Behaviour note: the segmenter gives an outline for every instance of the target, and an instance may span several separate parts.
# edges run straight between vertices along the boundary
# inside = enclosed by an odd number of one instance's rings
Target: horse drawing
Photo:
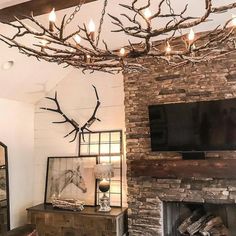
[[[51,178],[51,185],[50,192],[51,192],[50,196],[54,198],[56,198],[60,197],[61,194],[65,188],[71,184],[73,184],[84,193],[88,192],[87,191],[87,188],[84,180],[81,174],[80,170],[80,166],[79,164],[75,171],[72,169],[63,171],[58,177]]]

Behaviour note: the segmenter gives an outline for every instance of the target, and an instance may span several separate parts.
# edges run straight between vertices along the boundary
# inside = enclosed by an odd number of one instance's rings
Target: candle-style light
[[[41,46],[42,44],[41,51],[42,52],[44,52],[45,51],[45,47],[48,46],[46,45],[50,43],[45,39],[41,39],[40,42]]]
[[[167,42],[165,50],[168,55],[171,51],[172,50],[170,45],[168,41]]]
[[[41,39],[40,43],[45,47],[48,43],[49,42],[45,39]]]
[[[81,38],[77,33],[73,38],[77,46],[79,46],[81,42]]]
[[[91,57],[88,53],[86,56],[86,63],[91,63]]]
[[[125,49],[126,48],[121,48],[120,51],[120,56],[123,57],[124,57],[126,52]]]
[[[49,17],[49,29],[52,33],[54,30],[54,26],[56,21],[56,17],[55,8],[52,8],[54,9],[50,12]]]
[[[189,33],[188,35],[188,39],[191,43],[195,38],[195,34],[192,28],[191,28]]]
[[[152,13],[150,9],[149,8],[145,8],[147,9],[144,9],[143,13],[145,18],[148,20],[149,20],[152,15]]]
[[[91,40],[94,41],[95,41],[95,29],[96,27],[94,21],[91,19],[88,26],[89,34]]]

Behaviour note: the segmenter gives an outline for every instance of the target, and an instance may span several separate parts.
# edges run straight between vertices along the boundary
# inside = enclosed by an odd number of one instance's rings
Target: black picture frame
[[[4,150],[5,158],[5,164],[0,166],[0,168],[5,169],[6,185],[6,197],[7,207],[6,205],[7,209],[7,230],[10,230],[10,199],[9,182],[9,174],[8,157],[8,149],[6,145],[4,143],[0,142],[0,146],[2,146]]]
[[[58,190],[59,183],[56,184],[57,188],[53,187],[53,182],[60,180],[62,175],[69,175],[73,173],[77,174],[79,172],[80,174],[75,180],[82,177],[84,188],[75,187],[76,185],[72,182],[68,183],[68,178],[72,181],[71,176],[67,177],[65,176],[62,181],[63,182],[62,186],[64,186],[67,181],[67,186],[63,188],[63,190],[59,193],[61,198],[73,198],[81,200],[85,202],[85,206],[97,206],[97,196],[96,192],[97,186],[97,181],[93,174],[93,167],[98,163],[98,159],[97,155],[85,155],[81,156],[77,156],[57,157],[48,157],[47,161],[47,165],[46,178],[45,187],[44,204],[51,204],[50,197],[52,200],[52,195],[53,193],[51,189]],[[91,176],[91,181],[94,181],[93,187],[89,188],[89,192],[90,194],[93,192],[94,197],[90,199],[84,199],[86,197],[88,186],[82,175]],[[82,171],[83,175],[81,172],[80,167],[81,163],[89,165],[95,165]],[[55,168],[56,164],[54,166],[53,161],[55,164],[57,160],[62,165],[59,170]],[[75,163],[78,163],[77,169],[76,167]],[[77,196],[80,192],[80,198]],[[91,172],[87,170],[91,168]],[[69,187],[74,189],[69,190]],[[86,163],[86,160],[90,161]],[[88,181],[90,185],[92,183]],[[54,195],[58,198],[59,196]],[[84,191],[86,187],[86,192]],[[63,192],[63,195],[60,194]],[[76,189],[76,193],[74,190]],[[93,162],[94,163],[88,163]],[[64,166],[63,164],[64,161]]]

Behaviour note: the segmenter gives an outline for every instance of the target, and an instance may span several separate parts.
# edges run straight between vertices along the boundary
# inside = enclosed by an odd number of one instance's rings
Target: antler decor
[[[109,49],[107,42],[104,39],[102,45],[99,44],[100,36],[108,2],[108,0],[105,0],[97,35],[95,39],[95,26],[92,20],[87,27],[86,25],[80,26],[72,33],[65,35],[66,28],[79,11],[83,1],[81,1],[72,14],[67,20],[65,15],[60,25],[60,27],[56,25],[56,16],[54,10],[49,15],[50,28],[43,25],[32,16],[26,17],[37,30],[34,30],[16,17],[16,23],[12,23],[2,22],[15,28],[17,32],[11,37],[0,34],[0,40],[4,42],[10,47],[17,47],[24,55],[35,57],[39,60],[44,60],[78,68],[84,71],[89,70],[92,72],[97,71],[102,71],[111,73],[123,71],[138,71],[146,69],[139,64],[137,59],[142,58],[142,59],[151,58],[158,60],[163,60],[171,65],[193,63],[208,61],[223,56],[236,50],[235,41],[236,16],[232,16],[223,26],[219,26],[212,30],[206,33],[196,37],[193,28],[208,21],[213,14],[221,14],[227,12],[227,10],[236,8],[236,3],[214,7],[211,0],[205,0],[205,6],[204,13],[200,16],[192,16],[188,15],[188,5],[185,6],[181,12],[175,12],[172,6],[170,0],[160,0],[155,8],[157,10],[152,13],[149,8],[157,2],[151,4],[151,0],[146,0],[147,3],[140,7],[140,0],[132,0],[130,5],[123,4],[119,4],[125,11],[120,17],[109,15],[115,28],[111,32],[121,32],[128,36],[128,45],[116,50]],[[35,43],[27,46],[19,42],[19,39],[26,36],[31,36],[36,39]],[[181,38],[183,42],[181,48],[175,47],[173,42],[177,36]],[[137,39],[142,42],[137,44],[131,43],[131,38]],[[162,26],[154,22],[160,22],[163,18],[165,23]],[[222,50],[217,49],[221,45],[226,45],[226,49]],[[183,34],[183,30],[188,30],[190,34]],[[163,11],[167,6],[168,12]],[[85,45],[80,40],[86,41]],[[130,22],[126,25],[124,22]]]
[[[73,142],[75,141],[78,134],[81,133],[82,135],[83,141],[84,139],[84,133],[85,131],[92,132],[89,128],[95,121],[100,121],[98,122],[102,121],[96,117],[96,114],[99,107],[101,103],[100,104],[99,98],[96,87],[94,86],[93,86],[95,93],[97,101],[96,106],[91,116],[86,122],[83,126],[80,126],[75,120],[71,119],[62,111],[57,98],[57,92],[55,92],[55,96],[54,98],[50,97],[45,97],[49,100],[53,100],[56,105],[56,108],[49,108],[43,107],[39,108],[41,109],[54,112],[57,113],[58,113],[65,119],[62,121],[51,122],[54,124],[61,124],[68,123],[72,125],[73,129],[66,135],[63,137],[65,138],[71,135],[74,135],[74,138],[69,142]]]

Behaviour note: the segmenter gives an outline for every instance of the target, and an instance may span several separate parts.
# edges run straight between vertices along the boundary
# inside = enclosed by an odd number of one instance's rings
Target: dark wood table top
[[[100,216],[105,217],[103,216],[110,217],[116,217],[120,215],[125,213],[127,210],[127,208],[113,207],[112,206],[112,210],[109,212],[99,212],[99,207],[100,206],[96,207],[85,206],[83,211],[72,211],[56,208],[55,208],[50,204],[40,204],[29,208],[27,208],[27,211],[33,212],[32,211],[38,212],[42,212],[63,213],[78,214],[85,215],[91,215]]]

